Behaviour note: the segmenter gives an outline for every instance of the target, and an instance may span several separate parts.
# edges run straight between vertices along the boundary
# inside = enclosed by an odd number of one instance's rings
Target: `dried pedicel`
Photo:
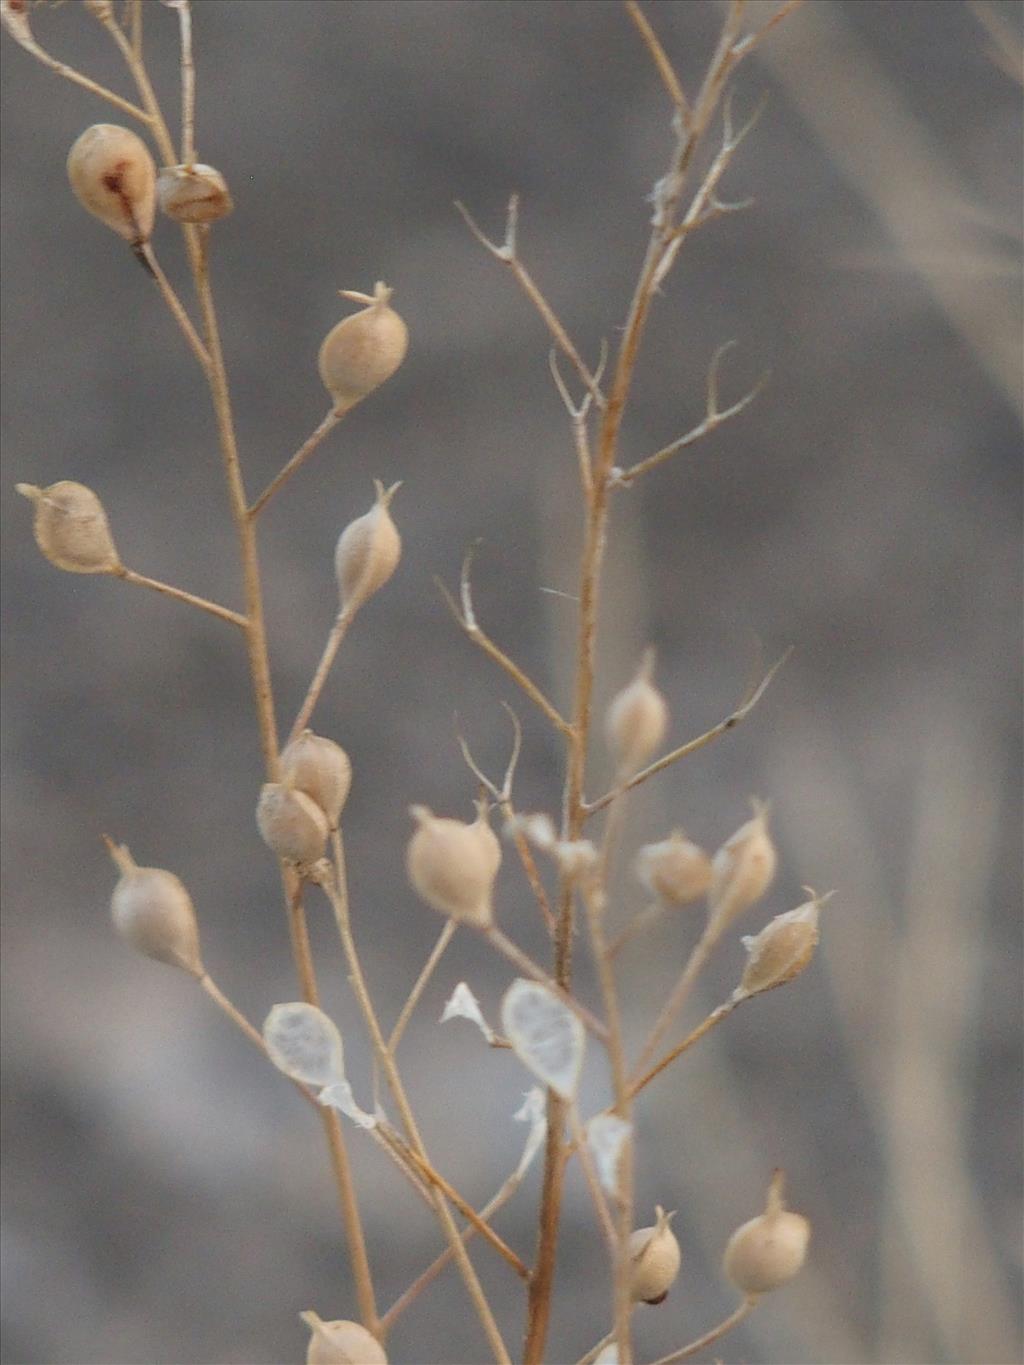
[[[683,906],[704,897],[711,882],[711,861],[705,851],[688,839],[682,830],[675,830],[663,841],[645,845],[638,852],[635,863],[636,876],[647,891],[668,906]]]
[[[648,649],[634,679],[613,698],[606,715],[606,734],[609,747],[621,771],[630,772],[639,768],[659,747],[664,737],[668,722],[667,702],[651,681],[654,663],[654,652]]]
[[[803,1216],[787,1210],[782,1195],[784,1176],[782,1170],[776,1170],[769,1188],[765,1212],[739,1227],[730,1238],[723,1257],[723,1269],[730,1282],[745,1295],[754,1296],[776,1289],[796,1275],[804,1263],[811,1232],[810,1223]]]
[[[400,366],[407,350],[408,332],[405,322],[389,305],[393,290],[378,281],[372,296],[356,291],[340,291],[342,297],[367,305],[361,311],[345,318],[330,331],[321,345],[318,361],[321,378],[333,399],[336,412],[345,412],[386,381]]]
[[[662,1207],[656,1206],[656,1225],[635,1230],[629,1237],[628,1252],[631,1263],[630,1290],[634,1302],[644,1302],[654,1306],[663,1302],[680,1269],[681,1253],[678,1242],[670,1227],[674,1213],[666,1214]]]
[[[33,528],[36,542],[44,556],[55,566],[65,571],[79,573],[116,573],[121,567],[103,506],[96,494],[86,486],[72,481],[60,481],[45,488],[23,483],[16,484],[16,491],[32,501],[35,509]]]
[[[140,246],[149,240],[153,228],[156,198],[156,167],[152,156],[144,141],[130,129],[110,124],[96,124],[85,130],[74,143],[68,155],[67,172],[72,190],[84,208],[134,246]]]
[[[386,490],[380,480],[375,480],[376,502],[369,512],[351,522],[340,535],[335,552],[335,570],[339,588],[342,611],[351,613],[359,608],[389,580],[398,565],[401,553],[401,539],[390,513],[390,504],[400,484],[395,484]]]
[[[136,950],[155,960],[179,967],[198,979],[205,975],[200,953],[198,929],[194,907],[188,891],[177,876],[163,869],[137,866],[126,846],[115,844],[105,837],[104,842],[121,875],[111,897],[111,914],[116,931]]]
[[[280,771],[283,784],[305,794],[317,804],[325,814],[332,829],[337,828],[351,786],[352,774],[351,764],[347,754],[338,744],[307,729],[287,744],[280,756]]]
[[[322,809],[306,794],[279,783],[267,783],[262,787],[256,813],[257,826],[264,841],[278,857],[300,864],[312,864],[323,856],[329,831],[328,818]]]
[[[473,824],[436,816],[426,807],[417,805],[409,809],[418,826],[408,845],[406,862],[409,879],[416,892],[432,907],[457,919],[485,928],[493,922],[492,891],[501,859],[500,844],[481,812]]]
[[[191,224],[208,224],[226,217],[233,211],[234,205],[224,176],[213,167],[200,163],[164,167],[159,171],[156,182],[156,194],[162,212],[175,221]]]
[[[314,1311],[303,1311],[299,1316],[310,1329],[311,1335],[307,1348],[306,1365],[387,1365],[387,1358],[383,1348],[367,1329],[355,1322],[338,1320],[324,1322]]]

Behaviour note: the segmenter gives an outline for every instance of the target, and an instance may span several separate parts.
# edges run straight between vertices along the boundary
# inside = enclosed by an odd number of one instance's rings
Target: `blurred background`
[[[815,0],[781,27],[734,81],[737,119],[769,99],[721,194],[757,203],[691,238],[655,309],[622,439],[622,463],[639,460],[701,420],[707,360],[731,338],[721,384],[730,402],[771,369],[769,387],[741,417],[616,499],[601,644],[602,706],[652,641],[679,743],[727,716],[763,657],[794,654],[745,724],[640,790],[631,806],[613,922],[642,907],[628,856],[677,824],[712,849],[747,818],[750,795],[771,799],[781,872],[745,933],[802,900],[801,885],[835,889],[816,963],[798,982],[739,1011],[639,1103],[638,1213],[675,1207],[686,1266],[665,1306],[637,1313],[637,1358],[650,1359],[706,1331],[734,1306],[717,1264],[729,1233],[760,1209],[772,1167],[786,1167],[791,1201],[815,1226],[808,1269],[703,1358],[769,1362],[1008,1362],[1020,1360],[1020,758],[1021,90],[1004,53],[1021,42],[1018,5]],[[81,480],[100,493],[128,565],[235,606],[241,598],[212,421],[193,361],[143,273],[67,191],[63,160],[82,127],[119,116],[3,42],[3,150],[4,1362],[295,1363],[305,1352],[298,1311],[356,1315],[321,1132],[291,1090],[181,975],[129,954],[108,928],[112,870],[99,832],[183,876],[198,907],[208,969],[252,1020],[296,993],[276,872],[252,821],[261,774],[243,650],[221,623],[117,582],[60,575],[38,555],[15,481]],[[475,597],[483,626],[567,708],[580,522],[570,430],[548,373],[546,331],[510,277],[473,241],[452,206],[457,197],[498,237],[509,192],[521,193],[521,253],[586,357],[615,342],[646,242],[649,192],[671,150],[666,98],[633,26],[615,2],[202,0],[195,6],[199,153],[228,176],[237,212],[215,231],[215,278],[249,489],[261,489],[327,410],[314,363],[321,338],[347,309],[334,291],[388,281],[413,339],[402,371],[348,418],[260,523],[279,717],[298,707],[336,607],[331,555],[340,528],[371,505],[373,477],[404,482],[393,509],[405,543],[401,571],[356,621],[315,721],[350,751],[356,776],[346,819],[356,930],[384,1019],[393,1020],[442,924],[405,885],[409,802],[468,818],[475,787],[456,745],[454,711],[480,765],[499,777],[509,749],[508,701],[525,724],[516,796],[522,810],[558,810],[560,753],[543,720],[453,625],[433,580],[455,584],[464,547],[479,537]],[[511,973],[466,933],[455,936],[399,1054],[433,1156],[482,1205],[517,1162],[525,1131],[511,1119],[531,1081],[509,1053],[489,1053],[468,1025],[437,1023],[453,985],[466,978],[492,1021]],[[389,1304],[440,1248],[436,1226],[371,1144],[350,1131],[380,1300]],[[607,1327],[607,1258],[576,1171],[569,1182],[550,1359],[575,1361]],[[392,1361],[475,1365],[487,1351],[458,1277],[449,1270],[394,1329]],[[621,969],[630,1040],[638,1046],[699,928],[682,913],[630,947]],[[343,1029],[356,1097],[370,1100],[369,1056],[325,906],[313,897],[309,914],[326,1006]],[[78,4],[31,11],[42,45],[128,94],[110,43]],[[716,4],[663,2],[648,9],[689,91],[696,89],[722,17]],[[540,917],[510,856],[497,895],[501,925],[531,952],[546,952]],[[178,100],[174,15],[146,6],[151,70],[169,113]],[[473,1254],[510,1344],[523,1325],[517,1281],[477,1242]],[[691,1024],[735,986],[744,956],[737,940],[724,944],[688,1010]],[[540,1162],[496,1226],[530,1259]],[[591,1055],[583,1092],[588,1113],[607,1102],[605,1070]],[[166,222],[155,247],[184,292],[182,255]],[[588,954],[580,945],[579,991],[596,1000]],[[608,778],[596,745],[592,796]]]

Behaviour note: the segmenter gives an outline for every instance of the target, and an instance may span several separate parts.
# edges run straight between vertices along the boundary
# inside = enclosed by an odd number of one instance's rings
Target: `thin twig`
[[[248,512],[250,519],[255,519],[267,504],[307,461],[323,440],[342,419],[345,413],[332,408],[322,420],[313,432],[251,505]]]
[[[790,647],[769,670],[751,694],[726,718],[708,731],[667,754],[633,776],[626,783],[626,790],[634,788],[683,758],[695,752],[736,726],[751,712],[792,652]],[[587,815],[591,815],[604,808],[614,800],[616,792],[611,790],[596,800],[583,805]]]
[[[387,1050],[393,1056],[396,1052],[407,1025],[436,967],[447,948],[458,926],[458,921],[451,919],[446,922],[436,943],[410,992],[387,1042]]]
[[[613,1330],[600,1339],[575,1365],[593,1365],[604,1349],[615,1341],[615,1331]]]
[[[543,985],[560,999],[569,1010],[574,1013],[587,1030],[601,1042],[608,1043],[608,1028],[588,1009],[583,1005],[501,931],[493,925],[480,930],[488,942],[526,976]]]
[[[27,16],[23,14],[4,14],[5,26],[21,47],[43,65],[65,79],[110,103],[126,114],[147,125],[151,124],[150,115],[143,109],[74,68],[52,56],[37,43],[29,28]]]
[[[181,163],[190,169],[195,163],[194,115],[195,111],[195,72],[192,47],[192,33],[191,10],[189,0],[174,0],[173,6],[178,15],[180,38],[181,104]]]
[[[659,901],[651,904],[632,918],[614,939],[609,942],[608,950],[610,957],[615,958],[635,935],[650,928],[666,915],[668,908],[665,903]]]
[[[722,1337],[746,1317],[756,1305],[758,1299],[752,1296],[745,1299],[735,1311],[713,1329],[688,1345],[658,1359],[653,1365],[673,1365],[696,1354]]]
[[[164,595],[186,603],[243,629],[247,629],[247,618],[241,614],[184,590],[140,574],[121,565],[113,571],[113,575],[125,582],[151,589]]]
[[[326,641],[322,655],[299,711],[289,733],[288,742],[294,741],[308,726],[313,712],[322,692],[338,650],[356,613],[356,609],[343,608],[338,614]]]
[[[626,9],[641,35],[669,96],[685,126],[689,123],[691,116],[689,104],[678,78],[661,43],[636,0],[626,0]]]
[[[680,1056],[689,1050],[698,1042],[714,1027],[730,1015],[749,996],[738,996],[717,1007],[685,1038],[671,1049],[652,1067],[629,1084],[629,1095],[634,1097],[668,1066]]]
[[[736,44],[735,53],[736,57],[745,57],[759,45],[773,28],[787,18],[804,4],[806,0],[786,0],[760,29],[748,35]]]
[[[200,339],[180,299],[167,278],[154,253],[151,244],[147,242],[140,245],[137,251],[149,273],[157,285],[167,305],[190,347],[204,371],[208,373],[210,368],[210,354]]]
[[[579,1112],[578,1105],[572,1101],[568,1108],[569,1121],[585,1178],[598,1220],[608,1248],[613,1270],[616,1264],[618,1252],[618,1238],[593,1159]]]
[[[130,7],[130,39],[133,51],[140,62],[143,57],[143,41],[144,27],[143,0],[131,0]]]

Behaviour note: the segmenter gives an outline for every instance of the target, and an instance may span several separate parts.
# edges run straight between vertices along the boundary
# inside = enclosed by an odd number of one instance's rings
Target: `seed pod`
[[[805,888],[813,898],[795,909],[777,916],[755,936],[743,936],[742,943],[749,956],[740,985],[734,993],[734,999],[743,999],[785,984],[800,974],[810,962],[819,940],[819,910],[831,896],[817,897],[809,888]]]
[[[733,1285],[745,1295],[754,1296],[776,1289],[796,1275],[803,1265],[811,1232],[810,1222],[801,1215],[788,1211],[782,1197],[783,1171],[776,1170],[769,1188],[765,1212],[739,1227],[730,1238],[723,1257],[724,1272]]]
[[[96,494],[86,486],[72,481],[61,481],[44,488],[22,483],[16,484],[16,490],[34,503],[35,511],[33,528],[36,542],[44,556],[55,566],[65,571],[79,573],[116,573],[121,567],[103,506]]]
[[[777,860],[776,852],[767,830],[768,805],[755,799],[752,803],[755,816],[738,829],[713,856],[711,883],[708,892],[709,920],[719,935],[738,916],[755,903],[766,891],[774,876]]]
[[[392,498],[400,486],[398,482],[386,490],[380,480],[375,480],[376,502],[369,512],[351,522],[340,535],[335,552],[335,570],[339,588],[342,611],[350,614],[357,610],[389,580],[398,565],[401,553],[401,540],[389,510]]]
[[[706,892],[711,882],[711,862],[705,851],[689,840],[682,830],[676,829],[666,840],[641,847],[635,861],[636,875],[646,890],[668,906],[683,906],[701,898]]]
[[[630,1290],[633,1301],[657,1305],[664,1301],[679,1272],[681,1261],[681,1252],[678,1242],[669,1225],[674,1213],[666,1214],[661,1207],[656,1206],[656,1225],[636,1230],[629,1237],[628,1252],[631,1261]]]
[[[104,835],[104,843],[122,874],[111,897],[111,913],[115,929],[134,949],[155,960],[179,967],[198,979],[206,975],[200,956],[198,927],[192,901],[186,888],[177,876],[162,869],[137,866],[126,846],[116,845]]]
[[[609,747],[622,773],[638,770],[661,744],[667,728],[668,710],[664,697],[651,683],[654,663],[653,651],[647,650],[634,679],[613,698],[606,715],[606,734]]]
[[[306,1353],[306,1365],[387,1365],[387,1358],[383,1348],[367,1329],[355,1322],[339,1320],[324,1322],[314,1312],[304,1311],[299,1316],[312,1332]]]
[[[344,413],[386,381],[400,366],[407,350],[408,333],[405,321],[388,305],[393,291],[378,281],[372,297],[356,291],[340,291],[342,297],[367,305],[364,309],[343,319],[328,334],[321,346],[318,359],[320,376],[333,399],[336,413]]]
[[[300,864],[312,864],[323,856],[329,829],[327,816],[315,801],[303,792],[295,790],[281,783],[269,783],[263,785],[257,807],[256,818],[260,833],[266,844],[278,857]]]
[[[330,828],[337,828],[351,786],[352,770],[348,755],[338,744],[307,729],[285,747],[280,758],[282,783],[308,796],[317,804],[327,817]]]
[[[204,224],[218,221],[233,212],[234,205],[225,179],[221,173],[209,165],[195,163],[191,165],[178,165],[161,168],[156,181],[157,198],[162,212],[175,221],[192,224]]]
[[[96,124],[85,130],[72,146],[66,163],[71,189],[84,208],[134,246],[147,242],[151,236],[155,213],[156,166],[148,148],[138,135],[129,129],[113,124]]]
[[[418,826],[407,848],[407,872],[413,888],[432,907],[455,918],[486,928],[493,922],[492,890],[501,859],[500,844],[481,813],[472,825],[452,819],[435,817],[428,808],[417,805],[409,809]]]

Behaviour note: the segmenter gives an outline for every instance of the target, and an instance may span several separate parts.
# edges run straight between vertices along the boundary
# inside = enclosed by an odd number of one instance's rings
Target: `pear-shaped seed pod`
[[[226,182],[221,173],[209,165],[196,163],[164,167],[159,171],[156,183],[157,198],[162,212],[175,221],[192,224],[204,224],[217,221],[229,215],[235,208]]]
[[[367,305],[363,310],[345,318],[332,329],[322,343],[319,354],[319,371],[324,384],[333,398],[336,412],[345,412],[382,384],[397,370],[405,356],[408,343],[408,332],[405,322],[389,305],[393,290],[378,281],[372,297],[356,291],[340,291],[343,297]]]
[[[351,764],[347,754],[338,744],[307,729],[289,743],[281,753],[280,762],[282,783],[310,797],[326,815],[331,829],[337,828],[351,785],[352,773]]]
[[[83,207],[134,246],[148,241],[152,232],[155,213],[156,167],[148,147],[136,133],[119,125],[97,124],[85,130],[74,143],[68,155],[67,170],[72,190]]]
[[[664,698],[651,682],[654,662],[653,651],[648,650],[634,679],[612,699],[606,717],[606,733],[609,747],[621,771],[629,772],[638,769],[659,747],[664,737],[668,722],[668,709]]]
[[[434,816],[426,806],[412,806],[410,812],[418,826],[407,848],[407,872],[413,888],[432,907],[455,918],[485,927],[493,923],[492,892],[501,857],[500,844],[482,817],[472,824]]]
[[[666,840],[642,846],[637,855],[635,865],[636,876],[647,891],[668,906],[683,906],[699,899],[707,892],[711,879],[711,861],[705,851],[688,839],[682,830],[674,830]]]
[[[738,916],[760,899],[773,879],[777,862],[776,851],[767,830],[767,805],[755,799],[752,803],[755,815],[731,836],[716,853],[712,861],[712,877],[708,892],[709,920],[720,933]]]
[[[265,843],[278,857],[301,864],[312,864],[323,856],[329,829],[327,816],[319,806],[306,794],[279,783],[267,783],[262,787],[256,813],[258,828]]]
[[[390,504],[400,484],[395,484],[386,490],[380,480],[375,480],[376,500],[370,511],[349,524],[341,534],[335,552],[335,568],[343,611],[350,613],[358,609],[389,580],[399,563],[401,552],[401,538],[390,513]]]
[[[765,1213],[740,1226],[730,1237],[723,1258],[723,1269],[730,1282],[745,1295],[754,1296],[776,1289],[795,1276],[803,1266],[811,1232],[810,1222],[802,1216],[787,1210],[782,1197],[783,1172],[776,1171],[769,1189]]]
[[[633,1301],[657,1305],[664,1301],[679,1272],[681,1261],[681,1252],[678,1242],[669,1225],[674,1213],[666,1214],[661,1207],[656,1206],[656,1225],[635,1230],[629,1237],[628,1252],[631,1263],[630,1290]]]
[[[734,993],[735,998],[745,998],[785,984],[800,974],[811,961],[819,940],[819,910],[829,897],[816,897],[811,891],[812,899],[795,909],[777,916],[755,936],[746,936],[741,940],[748,954],[748,959],[739,988]]]
[[[35,511],[33,528],[36,541],[42,553],[55,566],[65,571],[79,573],[116,573],[121,567],[103,506],[96,494],[86,486],[72,481],[61,481],[44,488],[22,483],[16,484],[16,490],[34,503]]]
[[[111,897],[111,913],[115,929],[134,949],[155,960],[179,967],[198,979],[205,975],[200,953],[198,928],[192,901],[187,890],[178,877],[167,870],[136,866],[128,849],[105,838],[107,849],[122,874]]]
[[[355,1322],[339,1320],[324,1322],[315,1313],[308,1311],[299,1315],[309,1328],[311,1333],[306,1356],[306,1365],[387,1365],[387,1358],[383,1348],[367,1329]]]

